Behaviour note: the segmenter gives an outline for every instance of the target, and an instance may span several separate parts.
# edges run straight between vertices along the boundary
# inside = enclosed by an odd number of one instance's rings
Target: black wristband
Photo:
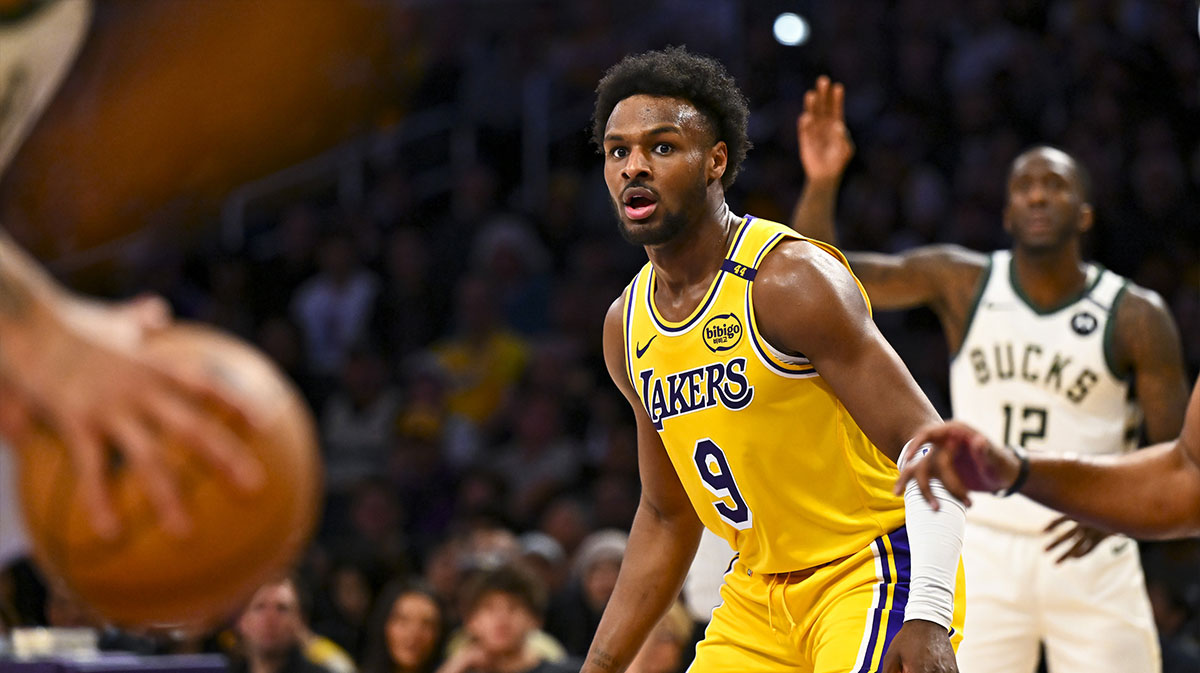
[[[1022,447],[1009,447],[1019,459],[1019,469],[1017,477],[1011,486],[1003,492],[1004,497],[1010,496],[1020,491],[1029,477],[1030,469],[1030,463],[1027,452]]]

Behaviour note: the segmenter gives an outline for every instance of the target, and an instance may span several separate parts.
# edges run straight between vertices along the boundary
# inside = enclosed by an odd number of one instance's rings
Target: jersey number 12
[[[1027,441],[1031,439],[1042,439],[1046,436],[1047,424],[1047,410],[1039,407],[1022,407],[1020,415],[1019,424],[1021,428],[1015,442],[1013,437],[1014,431],[1014,410],[1011,404],[1005,404],[1003,408],[1004,418],[1004,427],[1003,436],[1005,444],[1011,446],[1015,444],[1027,449]]]

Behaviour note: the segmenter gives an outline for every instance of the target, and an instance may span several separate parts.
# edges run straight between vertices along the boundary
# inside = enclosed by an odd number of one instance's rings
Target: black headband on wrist
[[[1007,497],[1019,492],[1026,482],[1029,476],[1030,470],[1030,463],[1028,454],[1023,448],[1008,446],[1019,459],[1019,470],[1016,478],[1012,485],[1006,489],[1003,495]]]

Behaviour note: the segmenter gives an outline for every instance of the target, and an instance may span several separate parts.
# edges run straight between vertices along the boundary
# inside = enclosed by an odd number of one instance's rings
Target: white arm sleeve
[[[956,580],[965,526],[965,507],[945,489],[939,480],[932,480],[930,487],[940,506],[939,511],[934,511],[921,492],[915,480],[911,480],[905,488],[906,526],[909,540],[911,560],[910,590],[904,620],[922,619],[936,623],[949,630],[953,616]],[[922,460],[926,452],[922,446],[911,460]],[[907,446],[900,461],[901,466],[907,462]]]

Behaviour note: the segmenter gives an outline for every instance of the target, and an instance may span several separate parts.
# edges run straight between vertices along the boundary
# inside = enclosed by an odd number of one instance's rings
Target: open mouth
[[[631,220],[637,221],[647,219],[657,208],[657,198],[650,190],[643,188],[630,188],[624,193],[623,203],[626,216]]]

